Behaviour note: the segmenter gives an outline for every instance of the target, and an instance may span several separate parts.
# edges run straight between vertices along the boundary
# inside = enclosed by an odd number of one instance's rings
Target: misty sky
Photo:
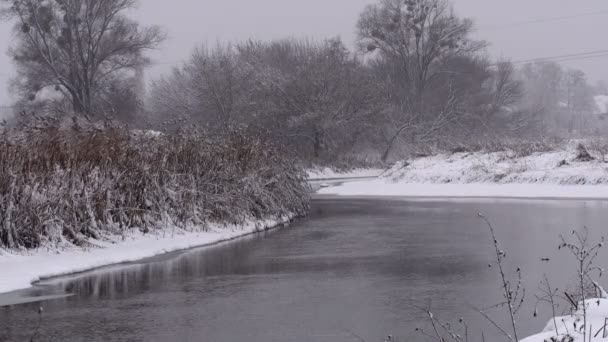
[[[251,38],[266,40],[287,37],[299,37],[320,38],[338,36],[351,45],[355,38],[355,24],[361,10],[373,0],[215,0],[140,0],[140,8],[132,14],[143,23],[162,25],[170,37],[152,57],[158,64],[148,71],[148,78],[156,77],[189,56],[193,47],[202,43],[214,43],[218,40],[236,41]],[[608,1],[599,0],[452,0],[458,15],[473,18],[477,26],[476,36],[491,43],[489,51],[492,56],[510,58],[514,61],[608,49]],[[586,72],[591,80],[608,79],[608,57],[565,62],[563,66],[579,68]],[[0,106],[8,104],[12,101],[7,90],[7,80],[13,66],[4,52],[0,56]],[[556,17],[571,16],[595,11],[607,11],[603,14],[530,25],[503,27],[512,23]],[[6,51],[11,41],[10,24],[0,22],[0,49]]]

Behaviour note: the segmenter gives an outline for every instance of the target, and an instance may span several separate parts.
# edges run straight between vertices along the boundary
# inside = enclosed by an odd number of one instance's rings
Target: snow
[[[307,170],[307,173],[309,180],[325,180],[336,179],[353,178],[374,177],[378,177],[385,171],[381,169],[355,169],[348,171],[336,171],[329,168],[318,168],[316,169],[311,169]]]
[[[595,105],[595,114],[607,114],[608,112],[608,95],[598,95],[594,97]]]
[[[71,247],[63,250],[53,249],[40,249],[17,254],[12,254],[5,250],[0,250],[0,293],[9,292],[29,288],[33,282],[46,278],[80,272],[115,264],[130,262],[170,252],[215,244],[276,227],[290,221],[291,217],[285,217],[281,219],[253,222],[240,226],[222,226],[218,225],[210,227],[206,230],[188,231],[170,228],[145,235],[138,230],[132,230],[123,236],[116,236],[110,237],[109,241],[90,241],[96,247],[85,249]]]
[[[410,165],[400,164],[395,166],[385,174],[385,178],[411,183],[496,183],[500,184],[521,183],[536,183],[569,185],[608,184],[608,164],[599,161],[585,162],[575,162],[576,153],[572,147],[561,151],[538,153],[523,157],[516,157],[510,152],[480,153],[458,153],[450,155],[446,154],[417,159],[410,162]]]
[[[336,171],[330,168],[321,168],[319,169],[311,169],[307,170],[307,173],[309,180],[327,180],[332,179],[351,178],[378,177],[385,171],[381,169],[355,169],[348,171]]]
[[[158,131],[152,130],[131,130],[131,132],[132,136],[136,137],[151,138],[157,138],[161,137],[165,134],[163,133]]]
[[[418,197],[487,198],[540,198],[553,199],[557,198],[608,199],[608,186],[585,186],[542,184],[483,184],[479,183],[469,184],[442,184],[420,183],[416,184],[408,183],[392,183],[385,180],[374,180],[361,182],[347,183],[334,187],[324,188],[318,191],[319,194],[328,195],[353,196],[385,196]]]
[[[552,319],[541,333],[524,339],[520,342],[538,342],[553,341],[552,338],[557,337],[556,341],[572,341],[566,338],[569,335],[574,338],[573,342],[604,341],[608,338],[608,327],[604,328],[608,315],[608,299],[593,299],[586,301],[587,311],[587,325],[586,329],[587,335],[587,341],[583,341],[583,332],[581,328],[583,326],[583,316],[582,309],[572,315],[556,318],[558,329],[556,334],[554,321]]]
[[[512,151],[485,153],[480,152],[472,153],[441,154],[398,163],[376,180],[342,184],[336,187],[322,189],[318,193],[351,196],[397,196],[420,197],[499,197],[522,198],[608,198],[608,164],[597,160],[587,162],[577,161],[575,148],[578,142],[573,142],[564,149],[542,153],[536,153],[526,156],[518,156]]]

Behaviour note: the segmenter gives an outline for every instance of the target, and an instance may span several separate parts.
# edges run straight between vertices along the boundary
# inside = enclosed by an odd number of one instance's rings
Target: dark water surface
[[[522,311],[521,327],[524,335],[542,330],[548,318],[543,311],[538,319],[532,319],[533,294],[543,273],[548,272],[556,285],[566,284],[575,272],[565,255],[557,251],[558,235],[586,225],[602,233],[608,218],[608,202],[587,201],[457,200],[417,201],[409,199],[319,198],[314,200],[311,217],[287,228],[206,249],[201,249],[46,282],[35,290],[53,294],[68,293],[74,296],[45,301],[39,341],[238,341],[248,342],[291,341],[382,341],[389,333],[404,341],[423,341],[414,328],[424,326],[423,314],[417,307],[432,304],[435,314],[447,320],[463,317],[469,322],[472,336],[480,336],[479,329],[484,326],[487,341],[502,341],[494,330],[486,326],[472,306],[491,306],[499,296],[496,270],[487,266],[492,260],[492,248],[487,229],[476,215],[481,211],[492,220],[508,255],[509,269],[523,268],[530,299]],[[39,303],[0,307],[0,341],[27,341],[36,327]],[[552,258],[550,262],[541,262],[544,257]],[[604,254],[599,260],[608,262]]]

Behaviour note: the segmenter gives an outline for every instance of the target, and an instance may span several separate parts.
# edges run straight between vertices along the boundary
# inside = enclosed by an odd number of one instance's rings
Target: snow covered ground
[[[378,177],[385,171],[381,169],[356,169],[346,172],[338,172],[333,170],[329,168],[320,168],[318,169],[311,169],[307,170],[309,180],[325,180],[343,178],[351,178],[374,177]]]
[[[398,163],[376,180],[343,184],[339,186],[322,189],[318,193],[357,196],[402,196],[425,197],[503,197],[526,198],[608,198],[608,164],[597,159],[590,161],[577,161],[576,143],[572,143],[564,149],[552,152],[540,153],[519,157],[513,152],[473,153],[442,154]]]
[[[16,254],[12,254],[5,250],[0,250],[0,293],[29,288],[33,282],[46,278],[80,272],[114,264],[134,261],[170,252],[219,243],[279,226],[290,221],[291,218],[286,217],[280,220],[270,220],[239,226],[214,226],[205,231],[187,231],[176,229],[169,229],[145,235],[136,230],[129,232],[125,238],[118,236],[111,237],[108,241],[91,241],[96,247],[85,249],[72,247],[61,250],[40,249]]]
[[[587,186],[542,184],[440,184],[422,183],[418,184],[408,183],[394,183],[384,179],[380,180],[346,183],[339,186],[320,189],[318,194],[348,196],[387,196],[420,197],[485,198],[539,198],[554,199],[558,198],[601,199],[608,199],[608,186],[604,185],[600,186]]]
[[[587,314],[586,341],[584,341],[584,337],[582,327],[584,326],[582,310],[570,316],[560,317],[550,321],[542,333],[526,338],[520,342],[543,342],[547,341],[568,342],[604,341],[608,340],[608,328],[606,325],[608,318],[608,299],[593,299],[587,301]]]

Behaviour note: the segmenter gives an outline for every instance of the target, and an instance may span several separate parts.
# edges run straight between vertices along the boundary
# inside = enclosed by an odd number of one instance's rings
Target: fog
[[[608,197],[608,52],[603,33],[608,31],[608,0],[109,0],[0,0],[0,16],[17,19],[17,24],[0,21],[0,82],[0,340],[72,340],[95,333],[89,340],[175,340],[222,335],[213,341],[237,341],[208,315],[250,334],[249,341],[266,341],[288,336],[292,341],[337,340],[462,341],[459,334],[491,340],[517,340],[542,329],[550,314],[571,310],[560,326],[524,341],[592,342],[587,330],[598,329],[608,316],[608,300],[595,278],[597,250],[602,246],[586,228],[565,238],[556,234],[606,221]],[[106,291],[100,281],[35,283],[30,296],[13,291],[28,288],[33,280],[92,268],[147,257],[155,265],[185,254],[168,253],[256,231],[264,236],[244,244],[246,259],[234,255],[187,260],[196,270],[225,267],[229,282],[218,282],[218,272],[170,272],[172,277],[126,279],[114,267],[106,269],[125,291]],[[312,215],[277,234],[286,238],[275,247],[263,246],[265,228]],[[344,303],[324,299],[337,297],[363,304],[380,303],[375,321],[355,310],[339,310]],[[251,276],[286,286],[251,291]],[[274,296],[288,311],[301,300],[295,317],[265,305]],[[208,282],[223,288],[201,297],[196,284]],[[183,312],[184,300],[204,310],[207,316]],[[520,325],[515,319],[530,314],[537,305],[539,317]],[[574,256],[570,267],[548,252]],[[355,233],[347,239],[364,245],[344,245],[342,228]],[[318,195],[328,195],[340,205],[332,210]],[[282,270],[297,277],[296,282],[283,282]],[[331,223],[313,227],[315,216]],[[437,199],[444,201],[440,209],[427,206]],[[356,198],[382,202],[367,206]],[[423,297],[408,280],[413,275]],[[560,267],[550,274],[542,270],[551,265]],[[154,315],[144,321],[136,310]],[[302,253],[302,247],[313,246],[319,250]],[[464,201],[480,209],[462,208]],[[562,213],[551,217],[545,209]],[[13,306],[15,300],[31,305]]]
[[[237,41],[252,38],[266,40],[287,37],[301,37],[320,38],[338,36],[351,45],[355,39],[355,25],[360,12],[372,0],[312,0],[306,1],[284,0],[262,0],[253,2],[248,0],[237,0],[222,2],[211,0],[187,0],[171,1],[148,0],[140,2],[139,10],[132,15],[146,25],[156,24],[166,28],[169,38],[160,49],[151,54],[156,64],[148,70],[147,78],[151,79],[169,70],[187,57],[194,47],[206,42],[212,44],[219,40]],[[477,28],[476,36],[487,41],[491,44],[488,50],[493,57],[506,57],[514,61],[579,53],[606,49],[602,33],[608,31],[608,4],[603,0],[589,0],[582,2],[547,0],[453,0],[457,15],[474,18]],[[584,71],[591,80],[608,79],[608,57],[563,62],[565,67],[575,67]],[[11,100],[8,90],[8,81],[12,66],[7,54],[3,52],[0,56],[0,106],[10,104]],[[0,23],[0,50],[7,51],[11,41],[10,24]],[[558,20],[552,19],[587,14],[593,12],[602,13]],[[520,23],[538,20],[543,22],[531,24]]]

